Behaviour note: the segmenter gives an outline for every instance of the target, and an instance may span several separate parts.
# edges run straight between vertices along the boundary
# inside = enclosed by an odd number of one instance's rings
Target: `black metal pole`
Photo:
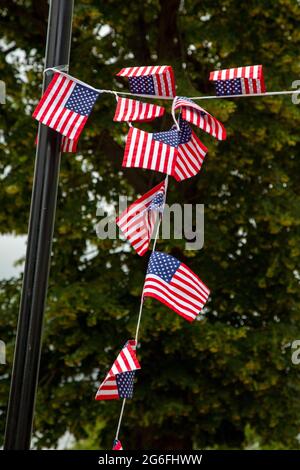
[[[42,329],[47,290],[56,206],[58,181],[59,177],[61,135],[40,124],[37,149],[29,225],[28,240],[16,343],[10,392],[6,425],[4,449],[9,450],[29,450],[31,437],[36,391],[38,377],[41,349]],[[74,0],[50,0],[49,16],[46,47],[45,68],[61,65],[68,65],[70,53],[73,8]],[[48,84],[51,77],[44,77],[44,90]]]

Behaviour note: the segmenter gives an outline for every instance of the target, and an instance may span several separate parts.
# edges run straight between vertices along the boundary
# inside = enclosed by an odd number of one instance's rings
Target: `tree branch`
[[[180,0],[160,0],[159,30],[158,33],[158,59],[161,60],[167,59],[170,60],[177,60],[181,58],[181,53],[179,33],[177,23],[177,17],[180,5]]]

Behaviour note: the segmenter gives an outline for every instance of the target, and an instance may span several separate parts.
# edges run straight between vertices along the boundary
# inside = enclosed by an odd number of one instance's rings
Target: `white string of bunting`
[[[129,168],[141,168],[162,173],[166,176],[163,181],[140,197],[116,218],[116,223],[138,255],[143,256],[149,249],[154,230],[156,230],[142,292],[134,339],[127,341],[96,393],[96,400],[123,399],[112,450],[123,450],[119,437],[125,406],[128,398],[132,398],[133,394],[135,372],[141,369],[136,354],[145,297],[151,297],[159,301],[189,322],[193,322],[202,311],[210,295],[210,290],[198,276],[187,266],[169,254],[158,251],[156,247],[166,199],[169,175],[179,182],[197,175],[201,170],[203,162],[208,150],[191,128],[190,123],[219,140],[226,140],[226,129],[221,122],[194,102],[198,100],[227,99],[250,97],[261,97],[299,94],[300,90],[286,90],[267,92],[265,87],[262,65],[249,66],[213,71],[208,79],[215,84],[216,95],[187,97],[176,96],[176,90],[174,73],[171,66],[149,66],[124,68],[116,75],[128,79],[130,92],[95,88],[65,72],[69,69],[64,65],[45,69],[43,73],[54,72],[53,77],[44,94],[33,113],[35,119],[62,134],[62,152],[76,152],[78,140],[96,101],[101,93],[113,94],[117,102],[114,122],[127,122],[129,129],[126,141],[122,166]],[[174,123],[170,130],[159,132],[146,132],[133,126],[133,122],[149,122],[165,113],[165,107],[125,98],[127,96],[142,98],[172,101],[171,115]]]
[[[142,289],[140,305],[135,335],[135,339],[136,345],[138,345],[138,341],[140,325],[142,316],[144,301],[143,291]],[[119,417],[118,422],[115,438],[115,442],[119,442],[119,434],[122,422],[125,407],[126,403],[126,398],[124,398],[122,404]],[[157,223],[156,231],[153,243],[152,250],[150,251],[154,252],[156,248],[156,245],[158,237],[163,215],[160,211],[159,216]],[[168,174],[165,179],[165,184],[164,201],[163,205],[164,205],[166,201],[168,182]]]
[[[63,75],[72,79],[73,81],[99,93],[103,93],[126,96],[132,96],[142,98],[154,99],[161,100],[173,100],[175,97],[156,95],[142,94],[130,92],[125,92],[117,90],[102,89],[98,89],[89,85],[82,81],[65,72],[61,68],[62,66],[58,66],[44,69],[44,73],[51,72],[57,72]],[[284,95],[300,94],[300,89],[296,89],[294,90],[284,90],[252,94],[226,95],[220,96],[222,95],[198,96],[188,97],[189,99],[194,100],[201,100],[224,99],[258,97],[262,97]]]

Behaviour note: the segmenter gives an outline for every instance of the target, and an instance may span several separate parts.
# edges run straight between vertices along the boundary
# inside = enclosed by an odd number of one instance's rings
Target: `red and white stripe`
[[[122,446],[122,444],[120,440],[116,440],[118,441],[114,442],[113,449],[111,450],[118,450],[116,451],[123,450],[124,450]]]
[[[181,112],[182,118],[188,122],[193,124],[200,128],[214,137],[220,140],[226,140],[226,131],[222,123],[220,122],[197,104],[183,97],[177,97],[175,101],[174,108],[175,110],[181,108]]]
[[[115,114],[113,120],[119,122],[146,122],[151,121],[158,117],[160,117],[164,114],[165,110],[163,107],[149,103],[144,103],[136,100],[125,98],[120,98],[119,96],[118,100]]]
[[[135,349],[136,351],[136,344],[135,340],[129,340],[123,348],[119,354],[112,367],[108,373],[106,377],[100,386],[97,392],[95,399],[100,400],[118,399],[119,395],[116,380],[115,375],[120,374],[124,372],[133,371],[141,368],[136,356]]]
[[[146,275],[143,293],[143,297],[153,297],[166,305],[188,321],[192,322],[202,310],[209,296],[210,291],[197,275],[190,270],[185,264],[181,263],[179,267],[173,276],[171,282],[167,282],[158,276],[151,274]]]
[[[228,80],[238,78],[257,79],[261,79],[263,76],[262,65],[255,65],[253,66],[246,66],[234,68],[219,70],[210,72],[210,76],[209,79],[214,81],[221,80]]]
[[[68,153],[76,153],[77,149],[78,139],[76,140],[71,140],[64,136],[62,136],[61,145],[61,152]],[[38,135],[37,133],[35,141],[35,145],[37,145],[38,141]]]
[[[176,159],[176,163],[172,175],[177,181],[182,181],[186,179],[194,176],[200,172],[203,162],[205,156],[208,150],[206,146],[200,141],[194,132],[192,132],[191,140],[187,143],[179,145],[178,150],[178,154]]]
[[[109,400],[118,399],[119,395],[115,376],[111,377],[106,377],[105,379],[100,386],[95,397],[95,400]]]
[[[87,120],[87,116],[83,116],[64,107],[70,97],[76,85],[76,83],[70,78],[58,73],[55,73],[41,100],[34,111],[33,116],[35,119],[53,129],[72,140],[77,140]]]
[[[165,181],[163,181],[146,193],[127,208],[116,220],[117,224],[138,254],[142,256],[145,254],[149,247],[153,231],[158,215],[158,211],[148,211],[147,209],[156,195],[161,191],[165,196],[166,186]]]
[[[171,66],[142,66],[136,67],[123,68],[116,76],[129,77],[153,76],[153,78],[155,93],[157,96],[161,96],[172,97],[176,96],[175,83],[174,73]]]
[[[134,167],[148,169],[157,171],[171,175],[173,174],[176,160],[177,148],[158,141],[154,141],[152,133],[148,133],[132,127],[129,132],[127,137],[124,158],[122,164],[123,167]]]
[[[216,71],[212,71],[209,78],[211,81],[228,80],[239,78],[241,79],[241,83],[242,89],[243,94],[252,94],[265,93],[266,91],[263,72],[262,65],[256,65],[252,66],[248,66],[226,69]]]
[[[263,93],[266,91],[264,83],[262,80],[241,78],[241,82],[242,92],[244,94],[254,94]]]
[[[64,136],[62,137],[61,150],[61,151],[67,153],[76,153],[77,149],[78,139],[76,140],[72,140]]]

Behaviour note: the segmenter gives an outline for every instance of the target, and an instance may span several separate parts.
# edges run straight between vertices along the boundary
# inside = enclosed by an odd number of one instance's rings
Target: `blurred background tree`
[[[290,343],[299,336],[299,289],[300,217],[299,108],[287,97],[276,97],[209,101],[204,106],[226,124],[228,141],[219,143],[203,132],[197,132],[209,149],[201,174],[182,183],[170,182],[168,202],[205,203],[205,246],[201,251],[184,251],[184,240],[159,241],[158,248],[185,260],[213,291],[205,316],[191,325],[154,300],[146,302],[141,330],[142,347],[139,354],[143,369],[138,377],[134,398],[127,406],[120,437],[126,449],[143,448],[245,448],[252,445],[268,448],[297,448],[300,420],[299,367],[292,365]],[[100,381],[123,344],[134,332],[147,260],[125,250],[123,241],[99,240],[95,231],[97,207],[117,206],[118,196],[128,194],[134,198],[161,180],[163,176],[142,170],[122,170],[121,163],[127,125],[112,123],[115,101],[111,96],[102,96],[82,135],[77,156],[65,154],[62,158],[58,204],[34,431],[36,447],[54,447],[67,430],[74,436],[80,448],[111,448],[121,403],[94,402],[93,398]],[[288,89],[299,76],[300,10],[299,1],[239,0],[146,0],[128,3],[121,0],[75,0],[70,73],[99,88],[126,88],[114,76],[123,66],[170,63],[175,69],[178,95],[213,94],[208,78],[210,70],[252,64],[264,64],[267,90]],[[46,0],[3,0],[0,7],[1,33],[0,78],[7,83],[7,104],[0,107],[0,196],[1,200],[0,229],[1,234],[26,234],[34,168],[36,123],[30,116],[40,96],[48,9]],[[0,282],[0,338],[7,343],[7,366],[0,367],[0,434],[3,435],[20,295],[21,279],[11,279]],[[146,129],[167,130],[171,123],[169,114]]]

